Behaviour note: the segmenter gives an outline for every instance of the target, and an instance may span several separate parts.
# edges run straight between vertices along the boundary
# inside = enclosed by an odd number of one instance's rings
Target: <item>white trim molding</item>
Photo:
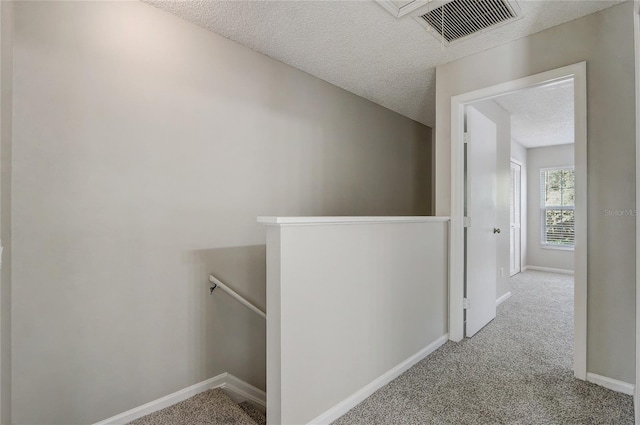
[[[393,1],[389,0],[376,0],[376,2],[395,17],[399,18],[409,13],[414,11],[419,8],[428,4],[429,0],[413,0],[409,2],[401,7],[398,7]]]
[[[229,373],[225,373],[225,378],[223,384],[219,387],[233,400],[238,404],[245,401],[249,401],[265,409],[266,409],[266,392],[240,379]]]
[[[629,395],[634,395],[634,391],[635,387],[634,385],[626,382],[614,379],[589,372],[587,375],[587,381],[600,386],[607,388],[611,390]]]
[[[576,378],[586,380],[587,350],[587,200],[587,98],[586,84],[587,70],[586,61],[476,90],[451,97],[451,185],[449,263],[449,336],[452,341],[460,341],[464,336],[463,308],[464,288],[464,225],[463,221],[464,205],[464,144],[463,129],[465,105],[477,101],[489,99],[495,96],[547,83],[573,78],[574,84],[574,140],[575,176],[576,180],[575,229],[576,236],[574,256],[575,260],[574,307],[574,350],[573,369]]]
[[[367,398],[379,389],[383,387],[399,376],[447,342],[449,338],[446,333],[418,352],[385,373],[370,383],[317,417],[310,421],[309,424],[319,425],[330,424]]]
[[[554,268],[527,265],[523,269],[523,271],[529,270],[534,271],[538,271],[552,273],[565,274],[570,275],[574,275],[575,273],[573,270]]]
[[[511,297],[512,293],[510,291],[499,297],[496,301],[496,306],[498,306]]]
[[[342,224],[346,225],[367,224],[383,224],[406,223],[412,223],[445,222],[449,221],[449,217],[423,216],[338,216],[280,217],[258,216],[256,222],[266,225],[278,226],[293,225],[331,225]]]
[[[96,423],[94,425],[118,425],[127,423],[185,400],[195,395],[208,390],[216,388],[220,388],[233,400],[237,403],[245,401],[250,401],[266,409],[266,393],[230,374],[226,372],[209,379],[137,407]]]

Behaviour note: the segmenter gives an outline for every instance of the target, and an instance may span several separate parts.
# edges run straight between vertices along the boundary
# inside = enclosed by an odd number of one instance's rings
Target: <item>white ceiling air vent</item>
[[[415,18],[422,26],[431,28],[435,31],[434,35],[441,41],[446,44],[460,41],[477,34],[521,18],[519,8],[515,2],[506,0],[453,0],[434,7],[435,1],[429,4],[431,6],[427,12]]]

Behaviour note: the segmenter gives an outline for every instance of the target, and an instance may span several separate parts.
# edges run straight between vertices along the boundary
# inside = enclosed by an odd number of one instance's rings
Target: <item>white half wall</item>
[[[418,218],[405,222],[385,222],[383,217],[380,222],[315,222],[282,224],[273,219],[267,221],[267,294],[267,407],[269,424],[304,424],[337,409],[342,402],[421,353],[426,356],[432,346],[446,341],[447,325],[447,291],[448,223],[441,219]]]
[[[574,144],[561,145],[527,149],[528,166],[527,171],[527,215],[528,219],[527,228],[527,261],[526,266],[531,266],[548,269],[557,269],[574,271],[574,251],[548,248],[541,246],[541,197],[540,174],[541,169],[574,165]]]

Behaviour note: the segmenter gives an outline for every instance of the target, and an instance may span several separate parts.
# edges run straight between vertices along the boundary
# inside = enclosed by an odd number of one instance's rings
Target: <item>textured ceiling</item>
[[[392,4],[393,3],[399,8],[401,8],[413,2],[415,0],[392,0]]]
[[[374,1],[278,1],[142,0],[155,6],[262,53],[432,127],[435,120],[435,66],[439,65],[595,12],[621,2],[620,0],[596,1],[589,0],[553,1],[518,1],[524,18],[442,49],[439,42],[411,17],[422,9],[397,19]]]
[[[527,148],[573,143],[574,139],[574,88],[573,79],[562,82],[550,84],[541,87],[529,88],[498,97],[493,99],[496,103],[511,114],[512,138]]]

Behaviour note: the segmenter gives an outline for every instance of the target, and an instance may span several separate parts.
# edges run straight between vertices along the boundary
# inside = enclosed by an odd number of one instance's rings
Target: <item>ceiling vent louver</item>
[[[437,37],[448,44],[457,41],[461,40],[478,33],[515,20],[519,18],[517,11],[513,4],[506,0],[452,0],[422,15],[417,20],[422,22],[423,26],[427,25],[437,32]]]

